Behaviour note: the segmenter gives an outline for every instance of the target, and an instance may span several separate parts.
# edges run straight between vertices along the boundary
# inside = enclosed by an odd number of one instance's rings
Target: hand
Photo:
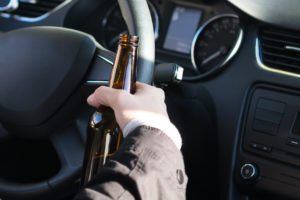
[[[87,102],[92,106],[97,108],[101,105],[111,107],[114,111],[116,119],[122,131],[126,125],[132,120],[136,119],[147,122],[147,121],[155,119],[158,122],[169,121],[166,106],[164,102],[165,96],[163,90],[149,85],[137,82],[136,85],[136,90],[135,94],[131,94],[122,90],[102,86],[95,90],[95,92],[88,97]]]

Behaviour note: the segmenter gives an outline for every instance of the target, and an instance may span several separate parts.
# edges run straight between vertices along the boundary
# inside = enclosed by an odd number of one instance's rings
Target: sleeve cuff
[[[180,149],[182,145],[182,140],[180,134],[178,130],[167,118],[162,118],[164,119],[156,120],[158,119],[145,121],[136,119],[130,121],[125,127],[123,131],[123,136],[125,137],[131,132],[135,129],[140,126],[147,126],[159,129],[160,130],[166,134],[174,143],[178,149]]]

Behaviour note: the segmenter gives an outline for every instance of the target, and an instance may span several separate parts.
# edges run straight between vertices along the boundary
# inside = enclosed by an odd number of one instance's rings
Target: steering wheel
[[[13,182],[9,180],[0,179],[0,197],[6,199],[58,199],[77,189],[83,157],[85,128],[87,123],[86,117],[79,110],[83,110],[87,107],[85,101],[87,95],[83,95],[83,91],[86,85],[94,83],[105,85],[108,81],[115,54],[98,44],[93,37],[85,33],[69,29],[57,27],[31,27],[8,32],[0,37],[0,121],[9,133],[13,133],[19,136],[36,139],[49,137],[53,145],[60,161],[61,167],[58,173],[50,179],[41,182],[27,184]],[[140,37],[138,65],[138,81],[150,84],[152,81],[154,61],[154,39],[152,21],[146,0],[118,0],[124,18],[127,24],[130,34],[136,34]]]

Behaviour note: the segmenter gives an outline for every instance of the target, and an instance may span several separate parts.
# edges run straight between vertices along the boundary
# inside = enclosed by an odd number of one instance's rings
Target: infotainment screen
[[[201,10],[190,8],[181,7],[177,6],[174,10],[170,22],[168,30],[163,46],[163,48],[175,51],[182,53],[186,53],[186,54],[190,53],[190,50],[193,38],[197,28],[197,26],[201,18],[202,12]]]

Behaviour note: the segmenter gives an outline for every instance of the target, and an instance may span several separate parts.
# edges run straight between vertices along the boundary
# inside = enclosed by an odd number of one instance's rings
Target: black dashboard
[[[298,11],[300,3],[292,0],[273,1],[219,0],[149,0],[148,4],[151,12],[156,48],[156,63],[176,63],[185,68],[181,83],[177,83],[166,88],[167,102],[171,107],[170,116],[179,128],[184,140],[183,152],[190,181],[187,195],[188,199],[235,199],[248,200],[271,199],[300,199],[300,115],[299,83],[300,71],[300,15]],[[0,11],[0,31],[4,32],[30,26],[58,26],[75,29],[91,34],[99,43],[109,50],[115,51],[118,35],[127,31],[117,1],[109,0],[42,0],[32,1],[20,0],[18,9]]]
[[[206,3],[199,4],[197,1],[149,1],[149,6],[151,13],[156,42],[156,63],[174,62],[184,66],[187,75],[194,76],[211,71],[213,67],[223,62],[229,57],[234,57],[230,54],[236,45],[235,52],[241,41],[240,29],[238,19],[233,10],[228,7],[224,3],[218,2],[211,6]],[[89,18],[84,22],[84,26],[72,18],[72,21],[66,20],[66,26],[78,29],[91,34],[95,37],[97,41],[105,47],[113,51],[116,50],[116,42],[119,34],[127,31],[126,25],[123,19],[119,8],[116,1],[103,3],[99,9],[105,12],[99,12],[99,10],[91,11]],[[227,33],[228,40],[223,44],[217,44],[222,41],[221,36]],[[207,66],[201,66],[200,59],[207,62]],[[205,48],[205,51],[200,50],[201,45],[204,47],[209,46],[211,49]],[[218,59],[215,59],[208,60],[210,56]],[[73,16],[72,12],[68,15]],[[78,16],[75,12],[74,15]]]

